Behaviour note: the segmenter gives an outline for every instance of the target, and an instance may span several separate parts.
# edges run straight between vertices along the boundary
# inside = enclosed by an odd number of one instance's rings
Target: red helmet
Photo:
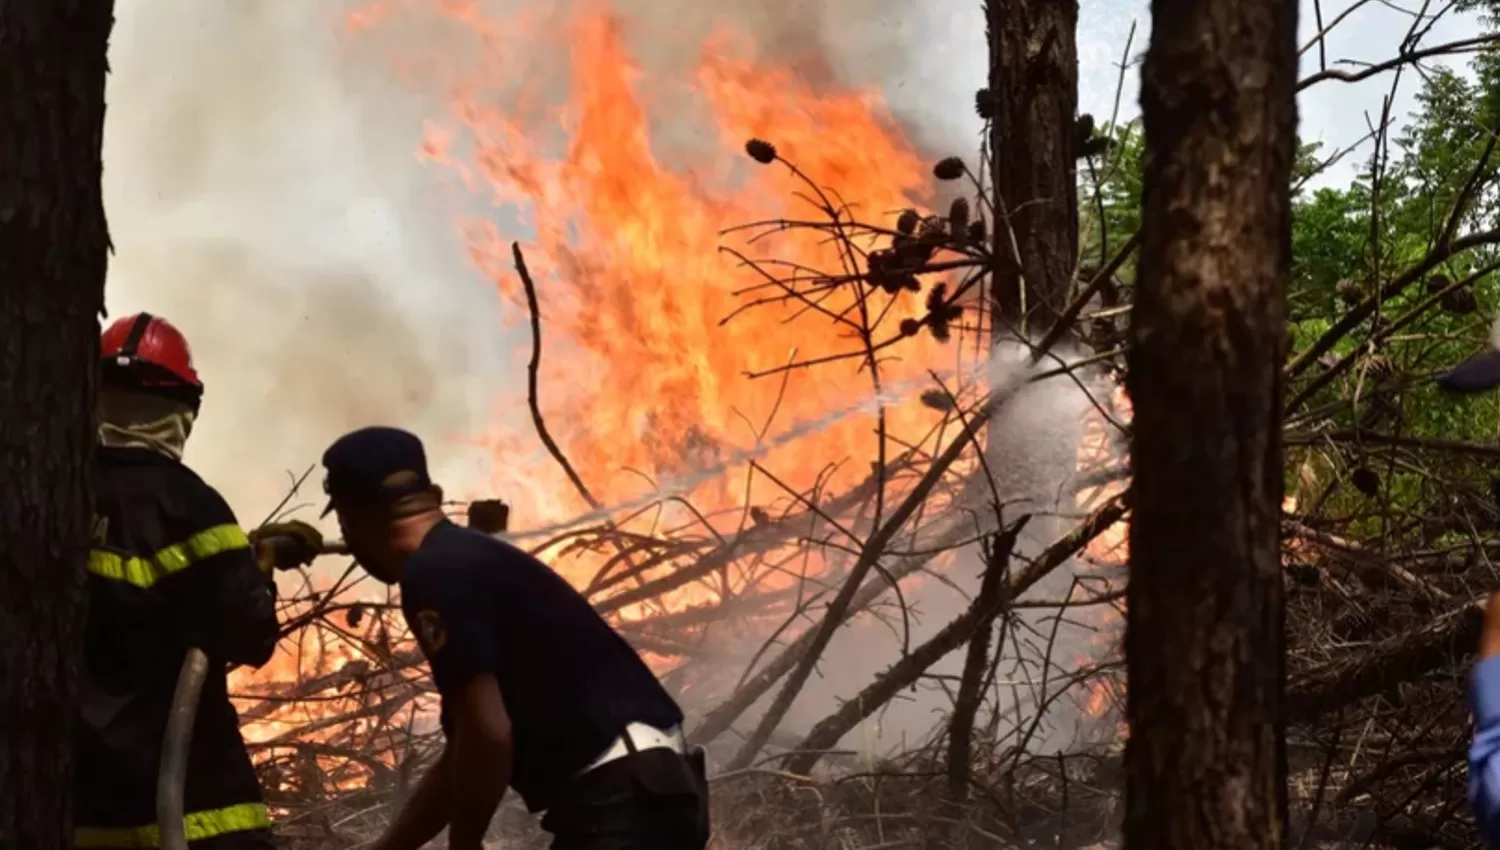
[[[184,335],[165,319],[144,312],[117,320],[102,333],[100,345],[104,384],[145,390],[180,398],[195,405],[201,397],[203,386],[193,366],[190,348]]]

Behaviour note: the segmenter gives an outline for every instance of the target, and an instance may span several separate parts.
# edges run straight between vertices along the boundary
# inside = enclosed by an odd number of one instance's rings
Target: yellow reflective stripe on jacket
[[[89,571],[105,578],[125,582],[143,588],[149,587],[166,576],[186,568],[196,562],[224,552],[249,548],[250,544],[247,535],[238,525],[231,523],[211,528],[194,535],[184,541],[164,548],[148,558],[130,557],[99,549],[91,550],[88,563]]]
[[[244,803],[223,808],[188,813],[184,818],[187,841],[198,841],[224,834],[257,829],[268,829],[271,825],[267,807],[260,803]],[[74,833],[74,846],[80,850],[99,850],[103,848],[123,850],[130,848],[155,848],[159,846],[160,835],[158,825],[152,824],[147,826],[116,828],[94,827],[76,827]]]

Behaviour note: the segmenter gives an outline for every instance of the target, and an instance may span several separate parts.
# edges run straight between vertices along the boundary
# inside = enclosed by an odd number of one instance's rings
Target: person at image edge
[[[1469,700],[1474,722],[1474,734],[1469,751],[1469,800],[1485,845],[1493,850],[1500,850],[1500,593],[1495,593],[1487,601],[1478,649],[1478,659],[1469,676]],[[1456,367],[1437,381],[1438,386],[1447,392],[1462,395],[1485,393],[1500,387],[1500,318],[1492,326],[1489,347]]]
[[[1487,847],[1500,849],[1500,593],[1495,593],[1487,601],[1479,648],[1479,658],[1470,674],[1470,700],[1475,726],[1474,736],[1469,751],[1470,777],[1470,799],[1479,829]]]

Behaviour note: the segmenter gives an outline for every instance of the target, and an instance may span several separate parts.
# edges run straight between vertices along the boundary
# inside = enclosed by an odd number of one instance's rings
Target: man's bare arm
[[[453,805],[449,836],[450,850],[479,850],[494,813],[509,786],[512,774],[513,736],[511,721],[495,676],[491,674],[482,674],[473,677],[463,688],[458,706],[455,739],[449,746],[454,755],[452,763]]]
[[[453,746],[449,741],[437,763],[422,777],[413,793],[407,800],[383,837],[372,846],[369,850],[417,850],[433,839],[448,823],[451,812]]]

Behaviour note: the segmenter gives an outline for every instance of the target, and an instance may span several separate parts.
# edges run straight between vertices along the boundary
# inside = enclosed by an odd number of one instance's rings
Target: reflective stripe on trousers
[[[190,841],[198,841],[230,833],[270,828],[271,824],[267,807],[260,803],[245,803],[222,808],[188,813],[184,818],[186,838]],[[115,828],[76,826],[74,833],[74,846],[80,850],[85,848],[119,850],[159,847],[159,829],[156,823],[144,826]]]
[[[225,524],[202,531],[179,543],[166,547],[147,558],[125,556],[102,549],[91,549],[87,565],[89,571],[104,578],[120,581],[143,588],[148,588],[167,576],[184,569],[196,562],[229,551],[250,548],[248,536],[237,524]]]

